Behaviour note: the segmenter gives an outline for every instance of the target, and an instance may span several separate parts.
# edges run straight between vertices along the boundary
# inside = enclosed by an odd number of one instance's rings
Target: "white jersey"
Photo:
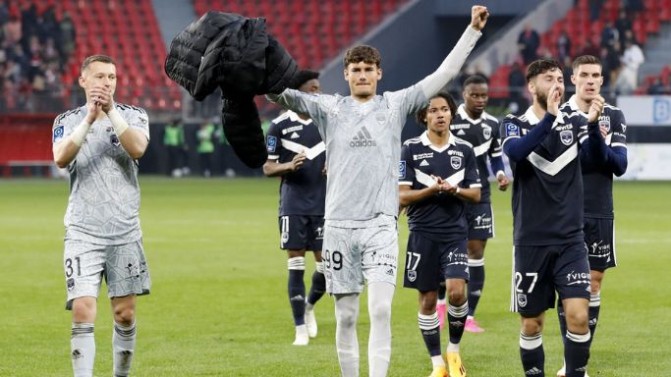
[[[106,117],[93,123],[85,140],[75,158],[68,167],[70,175],[70,192],[67,210],[64,219],[67,239],[76,239],[103,245],[118,245],[136,241],[142,237],[139,220],[140,192],[138,181],[138,162],[133,160],[122,146],[109,119]],[[54,144],[69,136],[85,117],[87,110],[84,106],[59,115],[54,122],[52,132]],[[114,104],[117,110],[130,127],[140,130],[149,139],[148,117],[143,109],[121,104]]]
[[[418,84],[403,90],[376,95],[372,100],[362,103],[355,100],[350,96],[315,94],[310,94],[290,89],[273,99],[283,106],[296,112],[308,114],[317,127],[326,145],[327,183],[325,218],[332,226],[355,228],[363,221],[372,219],[382,215],[397,216],[399,205],[398,179],[401,144],[401,132],[408,115],[414,113],[427,104],[428,99]]]

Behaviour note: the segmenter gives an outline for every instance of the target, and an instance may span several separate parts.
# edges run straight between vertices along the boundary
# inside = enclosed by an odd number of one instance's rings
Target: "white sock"
[[[370,332],[368,348],[369,366],[369,377],[385,377],[390,363],[392,338],[391,333],[391,308],[395,287],[393,284],[382,282],[374,282],[368,284],[368,307],[370,318]]]
[[[132,360],[136,341],[136,327],[134,322],[129,326],[125,326],[115,322],[113,328],[113,335],[112,339],[113,349],[113,355],[114,377],[124,377],[129,375]]]
[[[356,326],[359,313],[359,294],[349,294],[345,295],[339,294],[335,294],[336,335],[336,345],[342,377],[359,377],[359,349]]]
[[[71,348],[71,354],[74,377],[92,377],[96,348],[95,349],[94,328],[94,323],[72,323]]]

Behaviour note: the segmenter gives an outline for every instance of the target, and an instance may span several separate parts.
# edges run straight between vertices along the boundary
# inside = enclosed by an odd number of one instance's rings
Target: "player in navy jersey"
[[[71,355],[74,377],[92,377],[96,350],[94,327],[97,310],[97,300],[103,277],[106,282],[113,315],[113,376],[128,376],[135,351],[136,335],[135,315],[137,296],[149,293],[151,282],[144,252],[139,218],[140,196],[137,159],[143,156],[149,142],[149,127],[147,114],[143,109],[116,103],[113,98],[117,84],[117,73],[115,61],[106,55],[94,55],[86,58],[82,64],[79,82],[86,94],[86,104],[57,116],[53,126],[53,157],[58,167],[67,168],[70,175],[70,192],[67,209],[64,219],[65,227],[64,273],[67,290],[66,308],[72,310]]]
[[[288,259],[288,295],[291,306],[296,330],[294,345],[308,345],[309,339],[316,337],[318,329],[313,307],[325,292],[325,281],[321,254],[323,234],[326,183],[325,168],[325,147],[316,127],[308,117],[289,110],[272,121],[266,138],[267,142],[268,159],[263,168],[264,174],[269,177],[281,176],[279,216],[280,240],[280,248],[287,251]],[[320,92],[319,73],[314,71],[302,70],[289,87],[308,93],[316,93]],[[316,264],[309,295],[306,300],[304,278],[306,250],[313,251]]]
[[[310,115],[326,144],[328,169],[323,250],[327,292],[335,296],[336,346],[341,373],[345,377],[359,377],[359,348],[357,329],[361,293],[366,286],[368,293],[368,313],[370,320],[370,334],[368,338],[368,364],[370,377],[382,377],[387,375],[391,356],[391,310],[397,275],[398,249],[397,217],[399,209],[398,168],[401,150],[401,133],[408,114],[414,114],[457,74],[480,36],[489,14],[485,6],[472,6],[470,23],[450,53],[435,71],[413,85],[400,90],[377,94],[377,84],[383,77],[380,52],[373,47],[361,45],[350,48],[344,55],[344,79],[348,82],[350,95],[308,94],[287,88],[280,94],[268,94],[267,98],[285,108]]]
[[[598,124],[605,143],[604,151],[607,155],[603,163],[596,163],[585,159],[581,159],[584,190],[584,224],[585,242],[588,248],[591,280],[591,291],[589,307],[589,326],[591,335],[590,343],[594,337],[600,310],[600,294],[602,282],[606,269],[617,266],[614,241],[613,185],[613,175],[620,176],[625,173],[627,167],[626,122],[621,110],[605,103]],[[573,72],[571,79],[576,88],[576,93],[561,108],[562,112],[586,117],[592,101],[598,98],[603,81],[601,60],[588,54],[576,58],[573,63]],[[565,336],[566,328],[565,314],[560,300],[558,304],[558,311],[562,336]],[[566,376],[565,367],[561,368],[556,375],[562,377]]]
[[[470,144],[453,136],[450,131],[450,124],[456,111],[456,104],[449,94],[441,92],[431,99],[428,105],[417,113],[417,120],[428,128],[420,137],[407,140],[403,145],[399,170],[400,205],[407,208],[409,233],[404,280],[404,286],[419,290],[419,303],[418,324],[431,358],[433,371],[430,377],[447,377],[449,372],[449,377],[465,377],[466,373],[460,358],[459,346],[468,312],[466,289],[469,273],[467,259],[467,240],[468,230],[465,201],[477,203],[481,196],[481,184],[474,153]],[[449,299],[448,319],[449,337],[446,356],[448,364],[447,369],[441,352],[439,320],[436,309],[438,290],[443,281],[446,287]]]
[[[491,205],[489,177],[489,167],[496,178],[499,190],[505,191],[509,184],[509,180],[504,171],[499,134],[499,120],[485,111],[488,100],[488,85],[486,79],[478,74],[469,77],[464,81],[462,94],[464,102],[457,109],[450,127],[452,135],[469,143],[473,148],[476,158],[482,186],[480,203],[467,204],[467,219],[469,224],[468,239],[468,261],[470,278],[468,282],[468,316],[465,327],[465,331],[479,333],[484,331],[475,320],[475,311],[484,288],[485,274],[485,266],[484,253],[487,241],[494,236],[494,219]],[[438,312],[442,327],[445,312],[444,287],[440,287]]]
[[[514,177],[512,203],[514,226],[514,270],[511,307],[521,315],[520,354],[525,375],[545,377],[542,338],[545,311],[554,306],[556,290],[566,311],[567,325],[564,355],[568,377],[583,377],[589,357],[588,307],[590,292],[589,267],[582,228],[583,218],[583,187],[580,158],[600,160],[602,143],[597,121],[604,103],[597,97],[591,102],[587,118],[560,113],[559,106],[564,90],[562,68],[554,59],[543,59],[531,62],[526,73],[527,87],[533,98],[533,105],[521,116],[508,115],[501,124],[502,146],[510,161]]]

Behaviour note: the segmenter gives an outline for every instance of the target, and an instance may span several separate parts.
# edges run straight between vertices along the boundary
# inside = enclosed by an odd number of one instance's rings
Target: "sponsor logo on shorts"
[[[603,241],[598,241],[600,242],[595,242],[590,245],[590,250],[589,254],[591,257],[604,258],[610,258],[611,249],[610,244],[603,244]]]
[[[68,291],[72,291],[73,290],[75,286],[75,282],[74,278],[68,278],[66,283],[67,285],[67,289]]]

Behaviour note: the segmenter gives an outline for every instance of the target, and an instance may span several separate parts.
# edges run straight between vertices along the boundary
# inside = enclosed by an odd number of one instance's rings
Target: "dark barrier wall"
[[[169,175],[169,161],[167,149],[163,144],[163,140],[165,124],[161,123],[150,123],[150,144],[145,154],[140,161],[140,172],[144,174],[156,174]],[[216,150],[212,156],[213,176],[229,175],[246,176],[262,175],[261,169],[251,169],[245,166],[237,157],[228,144],[222,144],[215,141]],[[184,124],[185,137],[188,145],[188,149],[185,154],[187,164],[191,175],[197,175],[201,174],[201,169],[199,157],[197,150],[197,144],[196,133],[200,124]]]

